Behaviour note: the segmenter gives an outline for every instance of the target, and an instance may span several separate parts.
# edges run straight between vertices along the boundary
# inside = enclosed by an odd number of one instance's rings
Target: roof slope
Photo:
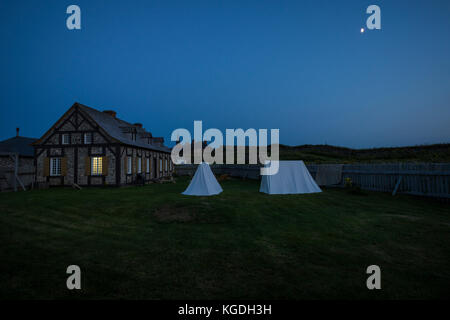
[[[84,105],[77,103],[80,110],[88,114],[108,135],[117,140],[125,144],[153,150],[158,151],[167,152],[171,152],[171,149],[165,146],[159,146],[148,144],[146,139],[141,139],[138,134],[148,133],[146,134],[150,133],[144,129],[122,120],[114,117],[112,115],[105,113]],[[123,132],[122,127],[132,127],[136,128],[137,136],[136,140],[131,140],[130,135]]]
[[[27,156],[34,157],[34,148],[30,145],[38,139],[25,137],[17,136],[6,140],[0,141],[0,153],[17,153],[22,156]]]

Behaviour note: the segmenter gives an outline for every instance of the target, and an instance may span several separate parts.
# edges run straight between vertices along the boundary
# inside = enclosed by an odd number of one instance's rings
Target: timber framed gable
[[[159,145],[140,146],[141,142],[117,140],[117,130],[112,136],[108,130],[112,127],[110,122],[128,126],[140,134],[151,136],[152,134],[142,129],[142,125],[133,127],[133,125],[127,123],[106,112],[103,113],[94,109],[74,103],[39,140],[34,143],[35,151],[36,180],[45,182],[51,185],[69,185],[76,184],[82,186],[95,186],[113,185],[117,186],[133,183],[140,176],[146,181],[173,173],[160,170],[153,170],[154,162],[154,156],[159,167],[159,159],[163,159],[164,164],[169,158],[170,149]],[[97,122],[105,116],[108,124]],[[127,157],[131,157],[131,174],[128,169],[129,161]]]

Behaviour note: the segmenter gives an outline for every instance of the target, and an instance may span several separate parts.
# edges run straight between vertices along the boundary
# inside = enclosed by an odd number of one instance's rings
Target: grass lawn
[[[450,206],[436,201],[377,193],[354,195],[342,190],[328,189],[319,194],[271,196],[259,193],[259,181],[230,180],[222,183],[224,193],[213,197],[188,197],[180,194],[188,184],[188,179],[182,178],[175,184],[153,185],[112,189],[56,189],[0,194],[0,299],[7,299],[104,299],[323,299],[369,299],[448,298],[450,291]],[[72,264],[79,265],[82,272],[82,290],[66,290],[66,267]],[[366,289],[366,267],[373,264],[380,265],[382,290]]]

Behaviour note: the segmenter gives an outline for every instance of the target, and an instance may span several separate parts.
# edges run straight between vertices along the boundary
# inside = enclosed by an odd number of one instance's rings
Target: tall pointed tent
[[[215,177],[210,168],[209,164],[202,162],[198,167],[188,187],[182,194],[186,195],[205,196],[215,195],[220,193],[223,191],[220,185],[217,181]]]
[[[260,191],[261,192],[269,194],[300,194],[321,192],[321,190],[312,177],[303,162],[304,161],[278,161],[279,165],[278,173],[271,175],[263,175],[261,180]]]

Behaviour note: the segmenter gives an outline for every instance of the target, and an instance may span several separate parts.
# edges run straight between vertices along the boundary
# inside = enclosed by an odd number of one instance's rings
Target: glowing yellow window
[[[102,157],[92,157],[91,160],[91,175],[102,175]]]

